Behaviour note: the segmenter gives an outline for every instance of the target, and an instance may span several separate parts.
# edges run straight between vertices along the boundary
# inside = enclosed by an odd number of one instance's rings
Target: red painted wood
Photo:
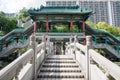
[[[85,32],[85,22],[83,20],[82,25],[82,29],[84,33],[84,36],[85,34],[84,30]]]
[[[34,21],[34,34],[36,37],[36,21]]]
[[[48,21],[48,17],[46,17],[46,40],[47,42],[48,33],[49,25]]]

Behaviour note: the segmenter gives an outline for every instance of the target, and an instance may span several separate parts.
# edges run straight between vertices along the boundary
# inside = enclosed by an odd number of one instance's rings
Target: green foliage
[[[118,27],[108,25],[106,22],[98,22],[97,24],[93,24],[95,23],[88,21],[90,22],[85,22],[92,27],[93,27],[97,29],[101,29],[105,30],[114,35],[117,37],[120,37],[120,28]]]
[[[0,31],[0,36],[4,35],[3,34],[3,31]]]
[[[116,64],[119,66],[120,66],[120,62],[113,62]]]
[[[20,9],[19,18],[20,19],[22,19],[28,16],[29,16],[28,11],[25,7],[21,10]]]
[[[68,27],[66,25],[63,25],[59,26],[55,26],[56,31],[61,32],[67,32],[68,31]]]
[[[43,25],[40,29],[40,31],[45,32],[46,30],[46,29]]]
[[[99,50],[97,49],[93,49],[97,52],[99,52]]]
[[[10,18],[6,17],[3,13],[0,13],[0,31],[4,31],[2,32],[7,33],[16,28],[17,28],[17,19],[15,18]]]
[[[68,25],[57,25],[50,27],[53,28],[48,31],[50,32],[69,32],[69,30]],[[72,30],[72,32],[76,33],[74,32],[79,32],[77,25],[73,25]],[[43,25],[40,29],[40,31],[44,31],[42,32],[46,31],[45,25],[44,27]]]
[[[22,52],[25,53],[28,49],[29,48],[22,48]]]
[[[104,57],[106,54],[107,53],[103,50],[101,49],[94,49],[95,51],[103,55]]]
[[[79,31],[77,25],[73,25],[72,30],[72,32],[78,32]]]
[[[98,25],[97,23],[95,27],[98,29],[102,29],[108,27],[108,24],[105,22],[98,22]]]
[[[96,24],[90,21],[87,21],[86,24],[91,25],[89,26],[95,27],[96,25]]]

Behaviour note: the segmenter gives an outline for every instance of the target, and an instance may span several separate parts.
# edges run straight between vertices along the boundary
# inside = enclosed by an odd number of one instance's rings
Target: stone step
[[[43,72],[39,74],[38,77],[39,78],[84,78],[84,75],[82,73],[70,72],[60,72],[62,73],[56,72],[49,72],[45,73],[47,72]]]
[[[76,61],[74,60],[45,60],[45,63],[76,63]]]
[[[48,58],[73,58],[73,56],[71,55],[52,55],[48,56]]]
[[[86,80],[83,78],[39,78],[36,80]]]
[[[79,65],[74,63],[75,64],[71,63],[45,63],[41,66],[44,67],[79,67]]]
[[[37,80],[85,80],[80,68],[76,61],[77,60],[74,60],[73,56],[69,55],[50,55],[52,56],[48,56],[42,65],[40,69],[40,74],[39,72]]]
[[[47,60],[73,60],[73,56],[71,55],[52,55],[48,56],[49,57],[45,59]]]
[[[75,60],[72,58],[46,58],[46,60]]]
[[[42,68],[41,67],[40,72],[81,72],[81,69],[77,68]]]

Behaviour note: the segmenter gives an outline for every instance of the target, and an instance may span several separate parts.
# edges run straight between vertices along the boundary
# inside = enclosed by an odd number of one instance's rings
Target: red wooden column
[[[38,22],[34,21],[34,36],[36,36],[36,23]]]
[[[84,33],[85,36],[85,22],[83,20],[82,25],[82,29]]]
[[[46,42],[47,40],[49,27],[48,19],[48,15],[46,18]]]
[[[73,25],[72,18],[71,16],[70,23],[70,31],[72,37],[72,27]]]
[[[83,20],[82,25],[83,34],[85,35],[85,22]],[[84,40],[83,45],[86,45],[86,40]]]

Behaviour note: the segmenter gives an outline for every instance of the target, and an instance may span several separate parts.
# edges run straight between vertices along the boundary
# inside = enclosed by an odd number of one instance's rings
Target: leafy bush
[[[10,18],[6,17],[3,13],[0,13],[0,31],[3,31],[1,32],[7,33],[14,29],[18,27],[17,24],[17,19],[15,18]]]
[[[88,21],[89,22],[85,22],[92,27],[96,28],[97,29],[103,29],[116,36],[116,37],[120,37],[120,28],[118,27],[113,26],[109,25],[105,22],[99,22],[96,24],[92,22]]]

